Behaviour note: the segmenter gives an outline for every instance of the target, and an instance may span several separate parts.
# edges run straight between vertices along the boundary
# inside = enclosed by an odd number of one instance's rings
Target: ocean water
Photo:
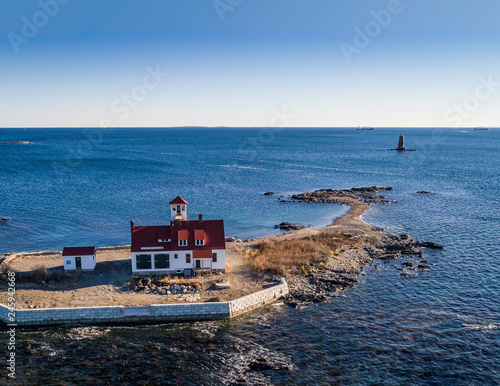
[[[0,252],[58,249],[65,245],[113,245],[129,243],[129,219],[134,218],[137,224],[164,223],[168,216],[168,202],[178,194],[189,201],[188,212],[192,219],[201,211],[206,218],[225,218],[226,234],[250,238],[274,233],[273,225],[285,220],[318,227],[327,224],[347,208],[333,205],[278,202],[278,196],[324,188],[338,189],[369,185],[394,186],[388,196],[397,203],[375,207],[364,215],[364,220],[394,232],[406,232],[421,239],[439,242],[446,247],[441,251],[428,251],[425,258],[432,269],[413,276],[401,276],[401,259],[390,263],[376,262],[365,269],[358,285],[328,303],[293,310],[279,302],[233,320],[147,326],[109,326],[44,329],[18,332],[17,361],[18,382],[59,384],[78,383],[237,384],[425,384],[491,385],[500,383],[500,183],[500,130],[459,132],[455,129],[379,129],[361,132],[350,128],[324,129],[230,129],[177,128],[173,129],[117,129],[111,132],[77,129],[0,129],[0,217],[12,217],[12,221],[0,223]],[[407,147],[419,149],[416,153],[387,151],[396,145],[399,133],[404,132]],[[256,372],[250,364],[263,357],[274,369]],[[435,195],[416,194],[420,190],[433,190]],[[29,140],[32,144],[4,143]],[[276,192],[273,196],[263,196],[266,191]]]

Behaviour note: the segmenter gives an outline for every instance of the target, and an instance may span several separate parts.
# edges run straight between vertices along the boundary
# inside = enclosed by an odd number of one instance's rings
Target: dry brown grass
[[[250,263],[253,270],[257,273],[261,273],[268,272],[283,275],[290,273],[305,272],[315,265],[319,267],[325,267],[330,258],[336,258],[343,249],[350,247],[361,242],[361,238],[351,238],[352,235],[347,233],[343,234],[324,232],[319,234],[298,239],[293,239],[283,240],[275,237],[266,239],[259,242],[255,245],[255,249],[248,249],[243,252],[246,258]]]

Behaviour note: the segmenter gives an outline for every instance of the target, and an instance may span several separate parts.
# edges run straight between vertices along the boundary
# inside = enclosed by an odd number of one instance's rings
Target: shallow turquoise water
[[[500,170],[500,130],[458,132],[453,129],[379,129],[361,132],[351,129],[286,129],[278,133],[259,129],[123,129],[103,134],[102,140],[89,145],[83,130],[1,130],[0,142],[27,140],[34,144],[0,144],[0,217],[13,217],[12,222],[0,223],[0,251],[54,249],[69,244],[115,245],[129,243],[128,222],[131,217],[139,224],[162,223],[167,215],[168,201],[178,193],[188,200],[190,217],[202,211],[206,218],[225,218],[227,235],[250,237],[274,233],[273,225],[285,220],[310,225],[324,225],[346,208],[318,204],[280,203],[276,196],[322,188],[345,188],[370,185],[394,186],[389,196],[398,203],[375,207],[363,216],[366,221],[417,237],[442,243],[444,251],[428,251],[427,259],[432,268],[413,277],[400,277],[399,261],[388,264],[378,262],[367,268],[359,285],[328,303],[297,310],[277,304],[230,321],[210,322],[139,327],[100,327],[47,329],[19,334],[19,378],[33,382],[67,383],[72,382],[154,382],[168,384],[231,384],[240,379],[249,383],[282,384],[498,384],[500,380],[500,298],[499,239],[500,229],[499,188]],[[405,133],[407,146],[420,151],[400,153],[385,150],[394,146],[401,131]],[[248,366],[259,357],[266,357],[276,370],[254,371]],[[77,160],[56,164],[77,149],[83,149]],[[417,190],[433,190],[435,195],[416,195]],[[275,191],[275,196],[263,196],[264,191]]]

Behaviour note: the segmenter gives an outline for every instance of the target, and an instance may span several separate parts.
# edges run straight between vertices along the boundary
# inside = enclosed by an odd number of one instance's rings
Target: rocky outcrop
[[[382,187],[372,186],[370,187],[365,187],[346,189],[342,190],[324,189],[317,190],[313,192],[309,192],[305,193],[292,195],[288,200],[280,200],[283,202],[302,202],[325,203],[348,204],[350,199],[370,204],[379,203],[390,203],[385,196],[378,194],[378,192],[394,190],[392,187]]]
[[[226,237],[225,240],[227,242],[236,242],[236,238],[234,237]]]
[[[432,194],[435,192],[431,191],[417,191],[418,194]]]
[[[265,192],[264,195],[272,195],[275,193],[273,192]]]
[[[298,224],[294,224],[287,222],[283,222],[278,225],[275,225],[274,227],[275,229],[279,229],[287,231],[290,231],[297,230],[305,228],[305,226]]]
[[[291,277],[288,277],[287,280],[290,286],[290,292],[283,299],[284,303],[294,308],[298,308],[304,305],[315,303],[322,303],[328,301],[329,298],[336,296],[338,291],[341,291],[351,287],[358,282],[356,275],[360,272],[337,271],[339,270],[314,268],[304,275]]]
[[[13,219],[9,218],[0,218],[0,222],[12,221],[11,220]]]
[[[421,241],[414,243],[418,246],[426,248],[435,249],[443,249],[443,246],[437,243],[433,242],[419,242]]]

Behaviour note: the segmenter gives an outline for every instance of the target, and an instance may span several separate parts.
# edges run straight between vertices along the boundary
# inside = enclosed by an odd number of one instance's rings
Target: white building
[[[207,272],[225,271],[225,240],[223,220],[203,220],[200,213],[198,220],[187,220],[187,208],[188,202],[178,196],[169,203],[171,208],[171,220],[170,225],[158,226],[135,226],[132,219],[131,224],[131,242],[132,270],[134,274],[150,275],[155,274],[182,274],[189,275]]]
[[[93,271],[96,265],[96,247],[91,246],[89,247],[65,247],[62,254],[63,258],[63,263],[65,271]]]

